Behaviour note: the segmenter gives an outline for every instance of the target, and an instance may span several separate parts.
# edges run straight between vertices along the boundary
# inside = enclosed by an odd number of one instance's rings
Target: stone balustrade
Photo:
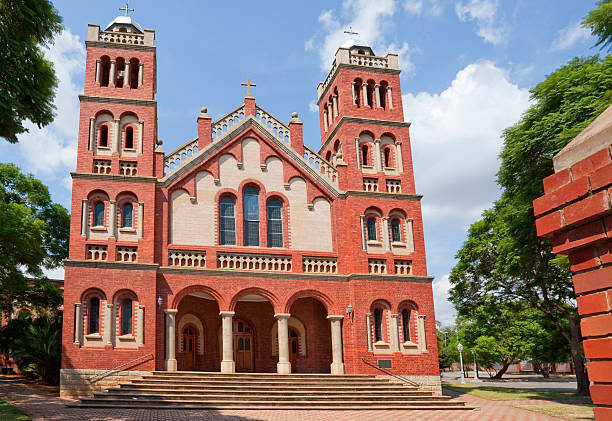
[[[257,254],[235,253],[217,253],[217,267],[220,269],[232,269],[254,271],[267,271],[290,272],[292,269],[292,261],[291,256],[283,255],[269,255]]]
[[[369,273],[374,274],[387,274],[386,260],[382,259],[368,259]]]
[[[350,64],[369,67],[382,68],[389,68],[389,60],[385,57],[380,57],[367,55],[355,54],[350,54]]]
[[[119,173],[120,175],[131,176],[136,176],[137,174],[137,162],[135,162],[121,161],[119,165]]]
[[[191,141],[180,147],[165,157],[164,162],[164,173],[167,174],[171,173],[175,171],[186,163],[192,160],[198,152],[198,140],[197,138]]]
[[[245,119],[244,104],[219,119],[212,125],[212,139],[217,140],[228,132],[241,121]]]
[[[88,260],[103,261],[107,261],[108,256],[107,247],[106,245],[86,245],[86,259]]]
[[[378,179],[372,178],[364,178],[363,181],[363,187],[364,191],[373,192],[378,192]]]
[[[111,161],[109,160],[99,160],[95,159],[97,160],[93,160],[93,165],[92,172],[95,174],[110,174],[111,172]]]
[[[324,159],[319,155],[311,149],[308,146],[304,145],[304,159],[308,164],[310,166],[330,181],[333,185],[338,186],[338,178],[337,169],[330,163]]]
[[[118,246],[116,250],[116,261],[123,262],[137,262],[137,247],[128,246]]]
[[[99,36],[99,41],[106,42],[123,44],[134,45],[145,45],[145,35],[143,34],[113,31],[100,31]]]
[[[174,250],[168,250],[168,262],[169,266],[188,268],[206,268],[206,251],[196,251]]]
[[[400,275],[411,275],[412,273],[412,261],[406,260],[395,260],[394,263],[395,270],[395,274]]]
[[[333,257],[311,257],[303,256],[303,272],[308,273],[322,273],[337,274],[337,258]]]
[[[386,180],[386,188],[388,193],[401,193],[401,181],[399,180]]]
[[[278,139],[282,142],[288,145],[290,144],[290,132],[288,127],[262,108],[256,105],[256,118]]]

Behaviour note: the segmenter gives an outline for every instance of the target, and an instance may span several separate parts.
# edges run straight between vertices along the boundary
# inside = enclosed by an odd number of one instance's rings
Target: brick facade
[[[612,205],[610,201],[610,190],[612,186],[612,161],[611,157],[612,133],[612,105],[595,120],[554,158],[555,174],[543,179],[545,194],[534,201],[534,210],[538,235],[552,238],[553,252],[568,255],[571,267],[579,314],[582,316],[581,329],[588,373],[591,382],[590,390],[593,403],[599,405],[594,409],[596,421],[612,420],[612,265],[612,239]]]
[[[197,119],[198,137],[168,155],[157,138],[156,82],[154,32],[122,20],[103,31],[95,24],[89,27],[84,95],[80,95],[81,105],[77,167],[73,175],[70,250],[66,264],[62,370],[68,381],[61,387],[64,395],[82,393],[88,374],[118,367],[121,372],[186,369],[207,371],[232,370],[275,372],[288,364],[284,342],[278,332],[288,327],[291,372],[381,373],[363,361],[389,360],[393,370],[439,391],[439,374],[431,278],[427,275],[420,198],[415,192],[408,123],[403,120],[397,56],[375,57],[369,47],[340,48],[328,79],[319,86],[322,150],[315,152],[303,145],[302,124],[295,113],[287,125],[270,115],[248,95],[237,109],[214,122],[205,108]],[[257,190],[257,205],[247,210],[258,217],[253,229],[259,245],[246,245],[247,187]],[[269,201],[280,203],[281,247],[270,242],[275,223],[270,217]],[[227,224],[222,230],[220,201],[225,197],[234,202]],[[229,333],[234,343],[233,356],[224,352],[224,334]],[[238,338],[249,339],[249,348],[239,355]],[[130,73],[119,71],[123,63],[130,63]],[[251,364],[236,360],[250,356]],[[352,96],[357,88],[363,96]]]

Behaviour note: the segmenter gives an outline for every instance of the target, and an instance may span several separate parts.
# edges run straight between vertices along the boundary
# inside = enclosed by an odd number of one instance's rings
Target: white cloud
[[[314,100],[311,100],[308,105],[309,111],[314,112],[312,113],[317,113],[319,112],[319,108],[317,104],[316,104]]]
[[[476,20],[478,28],[478,35],[482,37],[485,41],[495,45],[499,44],[504,40],[507,30],[504,24],[499,21],[498,14],[498,8],[499,4],[498,0],[470,0],[466,3],[461,2],[456,4],[455,11],[460,20],[465,22],[467,21]]]
[[[415,66],[411,59],[411,54],[417,49],[412,49],[408,43],[404,42],[399,48],[393,43],[383,49],[389,53],[393,53],[398,54],[399,68],[407,75],[414,75],[415,71]]]
[[[583,41],[589,39],[590,35],[589,31],[581,26],[580,22],[576,22],[558,31],[557,38],[553,42],[551,46],[551,50],[564,50],[570,48],[578,42]]]
[[[66,173],[66,169],[74,169],[76,165],[79,106],[78,95],[81,89],[76,85],[75,80],[79,78],[85,66],[85,51],[79,37],[72,34],[69,29],[65,29],[56,37],[52,46],[44,52],[46,58],[53,62],[55,72],[59,82],[54,102],[56,109],[56,115],[53,123],[41,129],[32,124],[25,124],[30,131],[19,136],[18,148],[26,164],[24,169],[37,174],[54,174],[59,177]]]
[[[423,0],[406,0],[404,4],[404,9],[409,13],[415,15],[421,15],[423,8]]]
[[[443,7],[440,0],[406,0],[404,3],[404,10],[408,13],[417,16],[423,15],[423,12],[434,17],[439,16],[443,11]]]
[[[449,273],[439,278],[435,279],[433,282],[433,293],[435,313],[435,320],[440,321],[444,327],[445,326],[453,325],[456,317],[456,311],[453,304],[448,299],[449,295],[449,291],[452,286],[449,279]]]
[[[423,194],[423,217],[426,224],[450,224],[456,226],[466,227],[477,218],[500,195],[495,181],[495,175],[499,166],[498,156],[502,145],[501,136],[503,129],[517,122],[529,104],[529,92],[510,82],[507,72],[488,61],[481,61],[467,66],[457,74],[450,87],[439,94],[422,92],[415,95],[410,93],[403,96],[405,119],[412,122],[411,135],[417,192]]]

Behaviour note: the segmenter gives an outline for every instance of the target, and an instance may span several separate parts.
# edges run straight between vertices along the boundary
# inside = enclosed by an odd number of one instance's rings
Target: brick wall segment
[[[534,213],[536,217],[538,217],[547,212],[557,208],[571,201],[575,200],[588,194],[590,187],[588,177],[582,177],[550,193],[533,200]]]

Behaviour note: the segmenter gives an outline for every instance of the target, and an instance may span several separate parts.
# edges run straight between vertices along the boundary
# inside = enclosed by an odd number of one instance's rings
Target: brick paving
[[[189,420],[208,421],[377,421],[415,421],[470,421],[475,420],[484,421],[555,421],[560,419],[525,410],[514,408],[512,404],[533,405],[551,403],[538,400],[524,401],[490,401],[468,395],[462,395],[449,391],[444,392],[481,410],[476,411],[456,410],[426,411],[421,410],[411,411],[406,410],[340,411],[296,410],[295,411],[255,410],[172,410],[122,409],[91,409],[69,408],[65,405],[73,401],[59,398],[54,394],[20,382],[19,378],[0,376],[0,398],[19,408],[31,416],[33,420],[57,421],[72,420],[100,421],[107,420],[144,421],[185,421]]]

